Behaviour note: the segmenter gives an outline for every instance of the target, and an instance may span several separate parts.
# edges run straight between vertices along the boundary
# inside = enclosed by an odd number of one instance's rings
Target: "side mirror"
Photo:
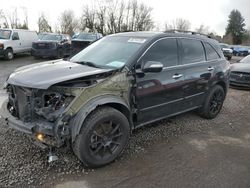
[[[142,69],[142,71],[146,73],[146,72],[150,72],[154,73],[161,72],[163,69],[163,64],[161,62],[153,61],[147,61],[144,65]]]

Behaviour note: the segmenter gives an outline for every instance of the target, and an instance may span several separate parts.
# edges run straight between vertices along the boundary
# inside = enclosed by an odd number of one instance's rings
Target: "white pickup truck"
[[[34,42],[38,40],[38,36],[36,32],[34,31],[25,30],[15,29],[0,29],[0,56],[4,56],[5,59],[10,60],[14,58],[14,54],[29,52],[31,51],[32,46],[32,42]]]

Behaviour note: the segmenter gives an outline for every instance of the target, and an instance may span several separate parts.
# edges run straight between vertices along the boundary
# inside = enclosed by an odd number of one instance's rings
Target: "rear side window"
[[[220,57],[216,51],[210,44],[206,43],[204,43],[205,48],[207,57],[208,62],[209,61],[219,59]]]
[[[205,55],[204,48],[201,42],[202,41],[191,39],[181,39],[182,49],[182,64],[187,64],[199,62],[205,61]]]
[[[174,66],[178,64],[178,53],[177,40],[173,38],[168,38],[170,39],[163,39],[155,43],[146,53],[142,58],[142,62],[144,63],[148,61],[156,61],[161,62],[164,66],[165,67],[169,67]]]

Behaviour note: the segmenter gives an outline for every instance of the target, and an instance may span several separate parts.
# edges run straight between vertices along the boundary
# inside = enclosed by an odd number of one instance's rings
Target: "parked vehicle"
[[[103,37],[102,34],[98,33],[77,33],[79,34],[75,34],[72,38],[72,55],[75,55],[76,54],[85,48],[90,44],[98,40]]]
[[[39,41],[33,43],[32,45],[32,49],[31,54],[36,58],[58,58],[58,59],[62,58],[66,56],[70,56],[71,52],[71,44],[70,35],[60,34],[46,33],[48,34],[43,34],[43,35]]]
[[[248,55],[237,63],[233,64],[231,67],[230,84],[231,86],[236,87],[250,88],[250,55]]]
[[[129,32],[107,36],[92,44],[70,59],[66,60],[57,60],[21,67],[7,78],[7,90],[10,98],[2,105],[2,115],[10,127],[30,135],[45,146],[60,147],[66,142],[71,144],[74,152],[84,165],[92,167],[99,167],[115,160],[125,148],[132,130],[150,123],[179,114],[193,110],[197,110],[202,117],[209,119],[215,118],[221,110],[228,88],[229,82],[230,64],[225,58],[217,41],[197,34],[140,32]]]
[[[236,56],[247,56],[249,53],[249,49],[245,47],[241,46],[234,46],[232,47],[233,53],[233,55]]]
[[[48,35],[46,34],[50,34],[51,33],[44,32],[43,33],[39,33],[38,35],[38,39],[41,40],[42,40],[43,36]]]
[[[231,60],[231,59],[233,55],[233,51],[228,44],[222,43],[220,43],[221,48],[225,57],[229,60]]]
[[[14,54],[24,53],[29,52],[31,51],[32,43],[33,42],[37,41],[38,39],[37,33],[34,31],[25,30],[15,29],[0,29],[0,56],[3,56],[5,59],[10,60],[14,58]]]

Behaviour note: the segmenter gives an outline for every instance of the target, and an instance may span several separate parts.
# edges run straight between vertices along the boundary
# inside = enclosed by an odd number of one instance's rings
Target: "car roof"
[[[139,37],[143,38],[154,39],[166,37],[181,37],[186,38],[197,39],[214,43],[217,43],[218,45],[218,41],[202,34],[197,33],[193,32],[158,32],[144,31],[141,31],[137,32],[126,32],[109,35],[112,36],[116,36],[133,37]]]

